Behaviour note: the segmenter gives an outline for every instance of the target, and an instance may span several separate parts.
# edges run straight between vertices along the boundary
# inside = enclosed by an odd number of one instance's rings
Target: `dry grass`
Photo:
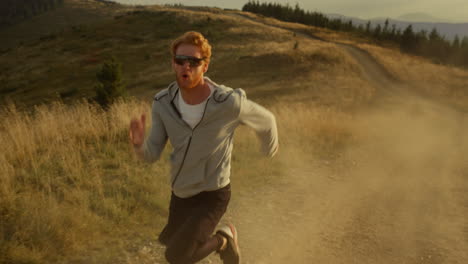
[[[94,72],[106,54],[115,53],[123,62],[130,93],[150,100],[156,89],[165,87],[173,78],[169,65],[168,42],[175,36],[187,30],[198,30],[207,35],[214,46],[212,63],[208,74],[215,82],[245,89],[249,97],[271,109],[276,114],[280,135],[280,150],[278,159],[263,159],[258,152],[258,143],[252,131],[242,126],[236,134],[232,178],[236,192],[247,192],[278,177],[287,177],[285,170],[291,168],[290,161],[308,159],[335,160],[366,136],[366,132],[356,131],[355,117],[347,111],[364,106],[374,99],[375,88],[364,79],[356,62],[335,45],[306,38],[281,29],[276,29],[211,9],[201,12],[154,6],[147,8],[150,12],[128,14],[103,24],[65,32],[55,39],[17,48],[0,56],[4,70],[0,80],[16,89],[18,104],[8,104],[0,113],[0,144],[4,150],[0,154],[0,245],[0,263],[38,263],[51,262],[108,263],[125,262],[125,257],[140,240],[153,240],[166,220],[169,189],[167,182],[169,145],[161,161],[150,166],[134,159],[128,144],[128,125],[130,118],[149,111],[150,105],[137,100],[116,103],[107,113],[83,100],[69,105],[55,101],[56,97],[49,97],[55,102],[30,109],[29,104],[46,94],[76,88],[80,97],[90,93]],[[389,50],[366,45],[361,45],[400,79],[424,88],[426,84],[438,88],[427,92],[450,98],[462,105],[466,102],[466,72],[453,68],[430,64]]]
[[[127,233],[147,234],[146,239],[153,238],[164,222],[167,212],[167,200],[169,196],[167,155],[152,167],[139,162],[132,157],[127,138],[129,118],[150,110],[147,104],[132,101],[116,103],[107,113],[85,102],[70,107],[59,103],[38,107],[31,113],[20,112],[12,105],[2,111],[2,124],[0,128],[0,141],[4,149],[0,155],[1,186],[0,191],[1,201],[0,206],[2,239],[0,243],[1,263],[33,263],[52,262],[74,258],[78,252],[89,252],[89,256],[80,256],[81,260],[91,257],[99,259],[121,257],[119,251],[125,250],[125,243],[114,245],[110,241],[118,240]],[[354,139],[350,130],[351,119],[348,115],[324,108],[312,108],[304,104],[275,104],[270,107],[277,116],[281,138],[281,149],[286,153],[298,155],[314,155],[320,158],[333,158]],[[236,137],[237,144],[234,157],[233,182],[241,189],[249,185],[255,186],[273,178],[264,176],[282,175],[282,164],[273,160],[261,158],[258,152],[256,138],[249,129],[241,128]],[[98,248],[95,253],[90,252],[89,248]],[[303,151],[296,151],[300,145]]]
[[[0,196],[2,197],[0,209],[2,221],[0,226],[3,236],[0,242],[1,255],[0,262],[12,263],[25,262],[40,263],[46,260],[55,260],[99,240],[103,233],[111,231],[121,222],[141,221],[143,223],[161,224],[161,220],[149,220],[147,211],[153,211],[150,216],[163,214],[162,209],[164,205],[164,189],[154,178],[163,178],[168,166],[160,166],[150,175],[148,166],[135,166],[127,144],[127,126],[130,116],[147,108],[134,102],[117,104],[108,112],[104,112],[95,106],[84,102],[70,108],[60,103],[36,108],[33,114],[17,111],[13,105],[2,112],[1,139],[4,149],[0,156],[1,185]],[[93,247],[103,247],[99,241]]]
[[[399,79],[427,95],[437,98],[442,101],[446,101],[451,104],[462,109],[468,110],[468,71],[456,67],[443,65],[434,64],[427,60],[414,56],[404,54],[399,51],[366,44],[361,44],[359,47],[366,50],[383,65],[395,76]]]

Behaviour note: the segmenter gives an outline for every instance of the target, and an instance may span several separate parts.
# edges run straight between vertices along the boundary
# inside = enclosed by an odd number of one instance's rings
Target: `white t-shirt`
[[[200,122],[203,115],[208,98],[210,98],[214,88],[213,88],[211,84],[207,83],[210,89],[210,95],[202,102],[198,104],[194,105],[187,104],[184,100],[182,96],[181,92],[179,92],[179,98],[178,102],[179,110],[182,116],[182,118],[186,123],[190,125],[192,129]]]

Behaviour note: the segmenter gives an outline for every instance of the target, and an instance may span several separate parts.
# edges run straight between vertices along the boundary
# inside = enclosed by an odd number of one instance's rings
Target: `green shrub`
[[[110,58],[112,59],[106,61],[102,66],[101,70],[96,74],[96,77],[99,82],[95,87],[96,95],[95,100],[104,108],[108,108],[116,99],[127,96],[127,93],[125,85],[122,79],[122,64],[115,59],[115,57]]]

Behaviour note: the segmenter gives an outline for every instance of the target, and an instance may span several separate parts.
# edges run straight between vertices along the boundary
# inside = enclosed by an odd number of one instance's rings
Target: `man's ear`
[[[203,68],[203,73],[206,73],[209,67],[209,63],[204,63]]]

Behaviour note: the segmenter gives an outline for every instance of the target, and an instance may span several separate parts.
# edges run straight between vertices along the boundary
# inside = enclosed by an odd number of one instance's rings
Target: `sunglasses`
[[[191,68],[197,67],[201,65],[202,61],[203,61],[207,58],[199,58],[190,56],[180,55],[175,55],[174,58],[175,63],[182,66],[186,63],[184,62],[188,62]]]

